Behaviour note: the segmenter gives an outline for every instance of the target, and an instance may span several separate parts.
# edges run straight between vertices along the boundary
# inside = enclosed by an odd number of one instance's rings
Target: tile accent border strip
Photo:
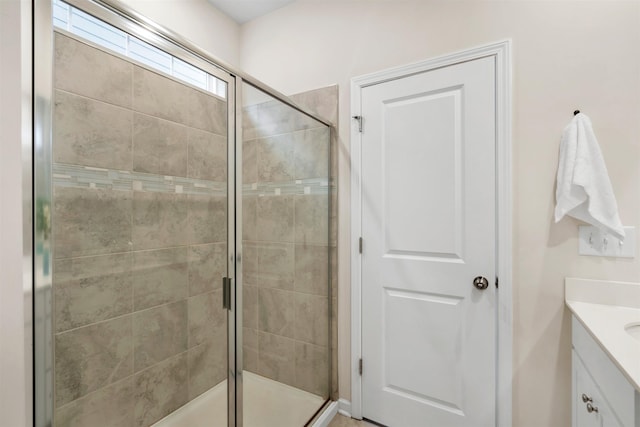
[[[227,183],[182,177],[156,175],[152,174],[77,165],[54,163],[53,169],[54,187],[78,188],[107,189],[126,191],[135,191],[190,194],[226,196],[227,192]],[[244,196],[312,195],[325,195],[336,190],[336,185],[330,185],[327,178],[311,178],[298,180],[281,182],[252,183],[242,185],[242,192]]]

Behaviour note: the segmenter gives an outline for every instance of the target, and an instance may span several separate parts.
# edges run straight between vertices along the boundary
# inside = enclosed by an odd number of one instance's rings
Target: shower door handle
[[[225,277],[223,277],[223,296],[222,301],[223,305],[223,309],[231,310],[231,278]]]

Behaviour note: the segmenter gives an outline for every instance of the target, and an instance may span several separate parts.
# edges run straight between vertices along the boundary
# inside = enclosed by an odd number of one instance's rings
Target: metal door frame
[[[228,125],[228,204],[228,277],[232,279],[231,308],[228,312],[228,427],[241,427],[243,420],[242,313],[237,308],[242,308],[242,184],[242,83],[245,82],[261,90],[294,109],[333,129],[332,124],[251,76],[218,59],[174,32],[159,25],[117,0],[65,0],[65,2],[149,43],[227,82]],[[33,132],[31,146],[26,149],[33,152],[33,162],[24,164],[24,174],[34,177],[31,198],[25,198],[25,224],[32,224],[33,240],[25,243],[25,250],[31,250],[33,275],[32,294],[25,303],[29,313],[33,307],[32,324],[25,325],[32,333],[33,364],[27,373],[26,381],[33,384],[32,406],[34,418],[33,425],[37,427],[51,427],[54,421],[53,396],[54,389],[53,348],[52,275],[38,261],[33,248],[42,247],[49,259],[53,260],[53,247],[47,247],[51,240],[52,222],[39,220],[36,213],[39,206],[52,206],[52,144],[53,46],[52,0],[32,0],[33,14]]]

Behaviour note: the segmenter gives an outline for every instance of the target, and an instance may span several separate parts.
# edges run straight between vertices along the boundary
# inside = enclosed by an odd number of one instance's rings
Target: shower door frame
[[[65,2],[153,45],[170,54],[211,74],[227,83],[226,103],[228,108],[227,131],[228,135],[227,156],[227,219],[228,275],[232,280],[231,307],[227,312],[228,337],[227,408],[227,427],[242,427],[243,421],[242,312],[236,308],[242,308],[242,111],[242,83],[246,83],[265,92],[281,102],[327,126],[332,134],[335,128],[333,124],[294,102],[283,94],[211,55],[176,33],[157,24],[133,9],[115,0],[64,0]],[[32,212],[33,243],[32,247],[33,291],[27,305],[32,305],[32,339],[33,363],[26,379],[34,385],[31,404],[33,411],[33,426],[38,427],[51,427],[54,422],[53,393],[54,386],[53,349],[52,273],[46,273],[36,260],[35,248],[48,242],[37,231],[40,226],[50,237],[53,223],[41,224],[36,214],[36,201],[43,201],[52,207],[53,195],[52,157],[53,39],[52,0],[33,0],[33,134],[32,144],[33,162],[26,172],[34,177],[31,199],[25,201],[24,210]],[[332,350],[328,354],[329,384],[332,378]],[[328,283],[329,314],[331,312],[331,287]],[[53,246],[47,253],[53,261]],[[332,339],[329,325],[329,345]],[[329,213],[332,204],[329,196]],[[318,411],[326,407],[326,403]]]
[[[88,0],[63,0],[68,4],[93,16],[164,51],[169,54],[201,69],[226,83],[227,128],[227,277],[236,281],[235,251],[235,225],[237,212],[235,206],[235,173],[236,119],[235,77],[208,60],[204,56],[154,28],[155,24],[133,11],[124,11],[105,3]],[[52,24],[52,0],[36,0],[34,34],[36,55],[34,59],[36,73],[34,85],[36,97],[34,103],[35,131],[34,138],[36,151],[34,157],[34,195],[36,200],[46,200],[49,206],[53,205],[51,164],[52,160],[53,68],[53,36],[56,31],[65,34],[65,30],[59,31]],[[34,426],[52,426],[54,422],[54,410],[52,402],[54,394],[53,307],[52,275],[39,274],[39,267],[34,256],[34,319],[41,319],[34,322]],[[235,299],[231,292],[231,310],[227,310],[227,381],[227,417],[229,427],[236,426],[236,350]],[[53,260],[53,247],[50,238],[49,258]],[[37,248],[40,236],[34,232]],[[50,223],[48,232],[50,236],[54,225]]]

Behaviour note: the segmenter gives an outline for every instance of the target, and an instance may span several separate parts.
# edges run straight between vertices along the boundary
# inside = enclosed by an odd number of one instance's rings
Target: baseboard
[[[338,412],[338,402],[332,401],[320,416],[316,420],[311,427],[327,427],[336,415]]]
[[[340,398],[338,402],[338,412],[342,415],[347,417],[351,417],[351,402],[345,399],[341,398]]]

